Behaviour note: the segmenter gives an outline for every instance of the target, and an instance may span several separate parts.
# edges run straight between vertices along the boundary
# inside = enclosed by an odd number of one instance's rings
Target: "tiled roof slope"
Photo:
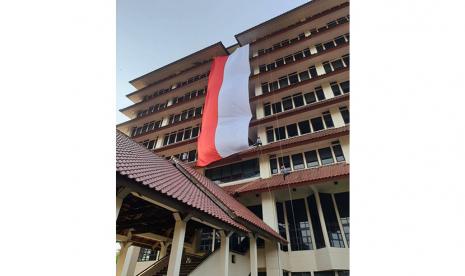
[[[188,165],[185,164],[176,159],[172,159],[191,175],[215,196],[219,200],[233,212],[237,216],[250,223],[285,243],[288,243],[284,239],[269,226],[260,219],[247,208],[236,200],[223,189],[203,175],[199,173]]]
[[[194,185],[172,164],[168,161],[158,156],[139,144],[133,141],[121,132],[116,131],[116,172],[129,178],[143,185],[151,188],[163,194],[190,206],[245,232],[249,232],[245,227],[236,222],[218,206],[203,192],[198,187]]]
[[[283,175],[279,174],[269,178],[252,181],[248,183],[237,185],[227,187],[227,192],[231,194],[240,194],[250,192],[259,192],[284,188],[290,185],[291,187],[314,182],[327,180],[339,177],[348,176],[350,171],[350,165],[346,163],[337,163],[337,164],[322,166],[317,168],[307,169],[295,171],[286,176],[285,180],[283,180]]]

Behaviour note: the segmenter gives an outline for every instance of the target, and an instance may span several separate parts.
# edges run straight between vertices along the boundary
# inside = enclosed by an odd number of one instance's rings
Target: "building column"
[[[120,210],[125,197],[130,193],[129,189],[125,187],[121,187],[117,190],[116,195],[116,219],[118,218],[119,212]]]
[[[346,163],[350,163],[350,149],[349,136],[344,136],[339,138],[340,143],[344,156]]]
[[[201,241],[202,231],[201,229],[196,229],[194,235],[192,243],[193,252],[197,253],[198,251],[199,253],[200,245]]]
[[[251,272],[250,276],[258,276],[258,264],[257,249],[257,245],[256,238],[252,233],[249,237],[249,244],[250,262],[250,266]]]
[[[323,213],[320,199],[318,191],[314,186],[311,186],[314,192],[317,208],[321,226],[326,247],[329,248],[330,246],[329,238]]]
[[[265,240],[265,250],[266,270],[267,276],[282,276],[282,272],[280,264],[279,251],[279,243],[275,241]],[[263,221],[268,225],[274,230],[279,233],[277,217],[276,202],[274,193],[269,191],[261,194],[262,202]]]
[[[333,107],[329,109],[330,113],[334,123],[334,125],[337,129],[337,127],[341,127],[345,126],[345,123],[339,109],[339,107]]]
[[[212,248],[211,250],[212,252],[215,251],[215,243],[216,233],[216,229],[213,228],[212,233],[212,244],[211,248]]]
[[[259,157],[260,176],[263,179],[271,177],[271,173],[270,169],[269,160],[268,156],[266,155],[261,154]],[[263,138],[262,141],[264,141]]]
[[[180,272],[180,269],[183,251],[186,228],[187,222],[190,217],[187,217],[183,219],[179,213],[174,213],[173,215],[175,219],[175,224],[173,238],[171,245],[171,252],[170,252],[168,268],[167,272],[167,276],[178,276]]]
[[[160,242],[160,246],[159,259],[160,259],[166,256],[167,252],[167,249],[169,245],[169,242],[162,242],[164,241]]]
[[[132,246],[130,242],[128,243],[124,243],[120,251],[117,262],[117,268],[116,275],[119,276],[133,276],[135,272],[135,269],[140,250],[140,247]]]
[[[229,239],[232,232],[227,233],[223,230],[220,231],[221,244],[220,253],[219,251],[220,257],[220,265],[219,263],[220,269],[220,276],[228,276],[229,272]]]

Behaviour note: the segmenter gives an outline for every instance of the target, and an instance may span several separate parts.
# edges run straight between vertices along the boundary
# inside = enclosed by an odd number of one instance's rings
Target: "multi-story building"
[[[131,119],[118,125],[118,129],[161,156],[168,157],[174,156],[193,167],[234,196],[289,242],[288,246],[280,245],[279,254],[273,254],[275,245],[258,239],[258,271],[270,275],[349,275],[349,125],[349,2],[344,0],[314,0],[236,35],[237,44],[226,48],[219,42],[129,82],[138,90],[127,95],[135,104],[120,110]],[[238,46],[250,45],[251,76],[249,82],[250,103],[253,115],[249,129],[250,149],[213,163],[204,169],[196,167],[196,143],[201,127],[201,116],[206,92],[211,61],[215,56],[231,54]],[[203,233],[199,250],[213,250],[215,243],[215,233]],[[151,260],[157,257],[149,250],[143,250],[140,260]],[[280,267],[274,267],[276,257]]]

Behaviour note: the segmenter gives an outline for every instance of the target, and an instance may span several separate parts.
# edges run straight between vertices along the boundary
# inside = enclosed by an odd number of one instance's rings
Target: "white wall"
[[[230,252],[229,255],[229,276],[248,276],[250,272],[250,261],[248,253],[244,255],[239,254]],[[188,276],[212,276],[221,274],[221,269],[218,264],[220,263],[220,258],[219,249],[211,255],[193,271]],[[235,255],[235,263],[232,263],[232,255]]]

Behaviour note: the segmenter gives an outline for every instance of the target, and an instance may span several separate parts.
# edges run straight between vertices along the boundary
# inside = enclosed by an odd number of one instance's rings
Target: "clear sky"
[[[236,43],[234,35],[307,2],[303,0],[240,0],[230,1],[208,0],[175,1],[137,0],[117,0],[117,92],[116,120],[118,124],[128,119],[122,114],[118,110],[133,103],[125,95],[135,90],[128,82],[133,79],[221,40],[226,47]]]

